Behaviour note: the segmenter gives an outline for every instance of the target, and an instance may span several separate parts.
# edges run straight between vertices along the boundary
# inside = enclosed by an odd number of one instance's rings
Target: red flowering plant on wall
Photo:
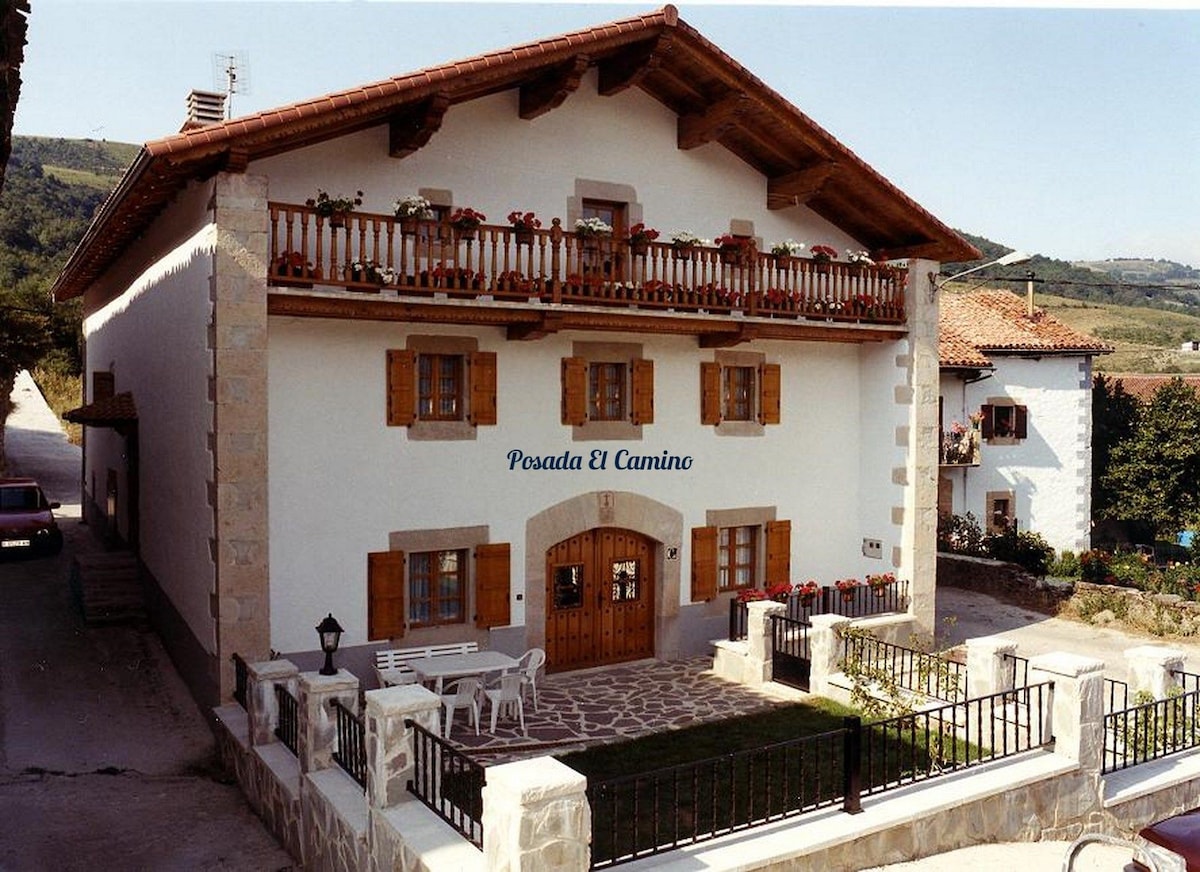
[[[848,578],[835,581],[835,587],[842,593],[851,592],[860,586],[860,582],[856,579],[852,578]]]
[[[838,255],[837,250],[830,246],[822,244],[812,245],[810,251],[813,259],[826,261],[836,259]]]
[[[882,573],[884,574],[870,575],[867,576],[867,583],[873,589],[877,590],[885,588],[896,583],[896,579],[893,573]]]
[[[541,228],[542,222],[536,216],[534,212],[522,212],[519,210],[514,210],[507,215],[507,220],[514,229],[523,232],[531,232]]]
[[[781,602],[785,602],[791,594],[793,588],[791,582],[780,582],[767,586],[766,594],[769,599]]]
[[[638,245],[643,245],[658,239],[660,234],[658,230],[648,227],[644,223],[640,222],[633,225],[629,228],[628,240],[631,244]]]
[[[455,210],[448,218],[448,223],[458,231],[475,231],[486,219],[486,215],[470,207],[464,207]]]
[[[761,589],[755,588],[746,588],[738,591],[737,600],[740,603],[745,603],[757,601],[762,601],[768,598],[767,592]]]
[[[810,600],[820,593],[820,588],[816,581],[811,579],[796,586],[796,593],[800,596],[802,600]]]

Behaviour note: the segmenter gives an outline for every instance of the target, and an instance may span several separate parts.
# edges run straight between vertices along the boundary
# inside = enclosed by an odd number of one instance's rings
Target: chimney
[[[186,131],[213,124],[219,123],[225,120],[225,105],[226,97],[225,93],[197,90],[192,90],[187,99],[187,119],[182,129]]]

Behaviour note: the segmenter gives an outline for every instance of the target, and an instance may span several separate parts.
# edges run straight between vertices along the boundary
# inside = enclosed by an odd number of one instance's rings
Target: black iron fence
[[[231,657],[234,666],[235,682],[233,698],[243,709],[247,709],[248,674],[247,663],[239,654],[233,653]]]
[[[863,726],[862,747],[864,796],[874,794],[1045,746],[1052,742],[1051,717],[1053,684],[1048,682],[926,709]]]
[[[787,616],[793,620],[806,621],[814,614],[835,614],[850,618],[868,617],[881,614],[902,613],[907,612],[909,600],[909,581],[901,580],[879,587],[873,587],[863,584],[842,591],[834,586],[822,586],[813,594],[790,593],[783,602],[787,605]],[[729,640],[736,641],[746,639],[748,614],[747,603],[734,598],[729,601]]]
[[[405,726],[413,730],[414,756],[414,777],[407,783],[408,790],[419,798],[423,803],[475,845],[482,848],[482,789],[486,780],[484,767],[459,751],[446,741],[425,729],[411,719],[405,719]]]
[[[1101,773],[1112,772],[1164,757],[1177,752],[1200,746],[1200,724],[1198,720],[1200,701],[1200,690],[1187,691],[1177,690],[1164,699],[1136,703],[1131,707],[1111,711],[1104,716],[1104,750]]]
[[[808,634],[810,625],[807,621],[794,619],[779,615],[771,615],[772,635],[772,680],[806,691],[810,690],[811,662]]]
[[[356,713],[336,699],[331,702],[336,715],[337,731],[337,743],[332,758],[365,790],[367,766],[364,719],[362,715]]]
[[[932,698],[952,703],[965,698],[967,673],[965,665],[945,658],[938,654],[915,650],[879,640],[864,634],[854,634],[843,637],[843,669],[848,672],[886,678],[895,687]]]
[[[1180,687],[1184,693],[1190,693],[1200,691],[1200,674],[1191,673],[1180,670],[1173,670],[1171,674],[1177,681]]]
[[[275,735],[293,754],[298,755],[299,720],[297,700],[284,685],[276,684],[275,690],[278,712],[278,722],[275,731]]]
[[[856,717],[844,718],[842,729],[639,774],[589,781],[587,792],[592,814],[592,868],[606,868],[817,809],[839,805],[847,813],[862,811],[860,798],[1045,746],[1053,741],[1050,726],[1053,684],[1047,682],[865,725]]]
[[[1127,683],[1119,680],[1104,678],[1104,692],[1103,700],[1105,714],[1123,711],[1129,708],[1129,692]]]
[[[1028,683],[1029,659],[1012,654],[1001,654],[1003,663],[1008,670],[1010,679],[1009,686],[1016,688],[1025,687]]]
[[[590,781],[587,792],[592,815],[592,867],[602,868],[667,851],[815,809],[835,805],[843,800],[849,730],[843,729],[640,774]]]

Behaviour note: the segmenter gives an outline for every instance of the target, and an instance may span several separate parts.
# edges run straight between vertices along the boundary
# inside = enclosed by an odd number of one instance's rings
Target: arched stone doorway
[[[606,529],[636,534],[646,541],[646,576],[652,580],[652,630],[648,630],[649,644],[643,651],[660,659],[670,659],[679,655],[678,617],[680,592],[680,545],[683,534],[683,514],[664,504],[635,493],[615,491],[585,493],[552,506],[527,521],[525,559],[526,635],[530,647],[547,647],[549,569],[551,549],[574,538]],[[579,660],[573,659],[566,668],[580,668]]]

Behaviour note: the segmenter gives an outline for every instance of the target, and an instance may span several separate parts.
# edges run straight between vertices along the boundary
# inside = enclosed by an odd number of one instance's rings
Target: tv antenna
[[[213,75],[214,89],[226,95],[226,119],[233,117],[233,94],[250,94],[250,69],[248,53],[243,50],[213,54]]]

